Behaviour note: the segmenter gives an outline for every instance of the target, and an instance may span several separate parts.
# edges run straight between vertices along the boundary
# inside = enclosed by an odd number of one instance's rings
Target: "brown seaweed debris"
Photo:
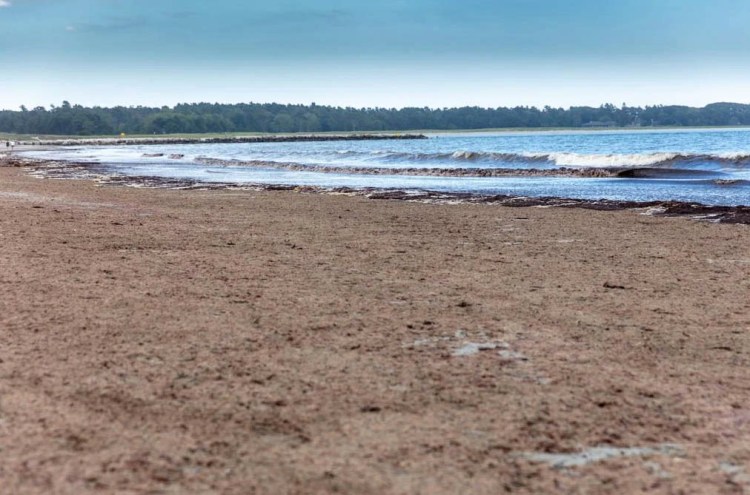
[[[667,216],[685,216],[700,217],[703,219],[721,223],[750,224],[750,206],[708,206],[700,204],[676,202],[671,202],[660,205],[665,209],[660,215]]]
[[[741,179],[716,179],[712,181],[712,182],[717,185],[722,186],[733,186],[737,185],[746,184],[748,181]]]
[[[750,206],[715,206],[673,201],[653,201],[647,202],[608,200],[604,199],[593,200],[556,197],[530,197],[503,195],[476,195],[468,193],[443,193],[431,191],[419,191],[387,190],[368,193],[367,197],[371,199],[434,202],[458,202],[497,205],[511,207],[545,207],[578,208],[606,211],[647,209],[654,216],[676,217],[683,216],[719,223],[745,224],[750,225]]]
[[[595,200],[557,197],[536,197],[501,195],[487,195],[457,192],[441,192],[426,190],[413,190],[337,187],[333,188],[306,186],[222,182],[210,183],[194,180],[138,176],[124,176],[114,175],[91,164],[70,162],[6,158],[0,162],[4,166],[27,167],[40,176],[56,178],[83,178],[96,180],[103,185],[203,190],[282,190],[287,191],[292,190],[303,193],[333,193],[363,196],[373,200],[391,200],[436,203],[461,203],[494,205],[512,207],[545,207],[578,208],[606,211],[627,210],[646,210],[648,214],[656,216],[679,217],[686,216],[694,219],[716,223],[745,224],[750,226],[750,206],[716,206],[674,201],[654,201],[646,202],[599,199]]]

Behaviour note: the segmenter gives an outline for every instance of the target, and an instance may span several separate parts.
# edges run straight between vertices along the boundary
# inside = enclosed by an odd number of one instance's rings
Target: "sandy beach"
[[[103,186],[92,181],[38,179],[0,162],[0,491],[4,493],[346,493],[350,494],[559,493],[745,493],[750,481],[750,227],[644,215],[640,212],[466,204],[431,204],[290,191],[180,190]]]

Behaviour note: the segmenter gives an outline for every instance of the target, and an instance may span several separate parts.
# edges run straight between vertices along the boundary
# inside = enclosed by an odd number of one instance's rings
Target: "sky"
[[[0,109],[58,105],[64,100],[89,106],[138,105],[159,106],[187,102],[272,102],[364,107],[448,107],[468,105],[487,107],[526,105],[563,107],[610,102],[619,105],[683,104],[697,106],[718,101],[750,103],[750,0],[117,0],[0,0]]]

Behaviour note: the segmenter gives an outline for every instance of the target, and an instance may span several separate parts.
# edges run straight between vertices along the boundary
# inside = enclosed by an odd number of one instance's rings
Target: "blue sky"
[[[0,0],[0,108],[57,104],[64,99],[87,105],[159,105],[190,101],[267,101],[363,106],[483,106],[544,105],[563,106],[609,102],[636,105],[661,103],[701,105],[713,101],[750,101],[750,71],[750,0],[323,0],[277,0],[269,2],[213,0]]]

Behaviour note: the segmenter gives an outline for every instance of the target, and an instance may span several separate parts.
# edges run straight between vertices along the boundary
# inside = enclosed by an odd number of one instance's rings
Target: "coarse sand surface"
[[[92,181],[37,179],[16,167],[0,167],[0,494],[211,493],[481,494],[514,493],[744,493],[750,486],[750,226],[720,225],[683,218],[658,218],[630,211],[431,204],[288,191],[180,190],[103,186]]]

